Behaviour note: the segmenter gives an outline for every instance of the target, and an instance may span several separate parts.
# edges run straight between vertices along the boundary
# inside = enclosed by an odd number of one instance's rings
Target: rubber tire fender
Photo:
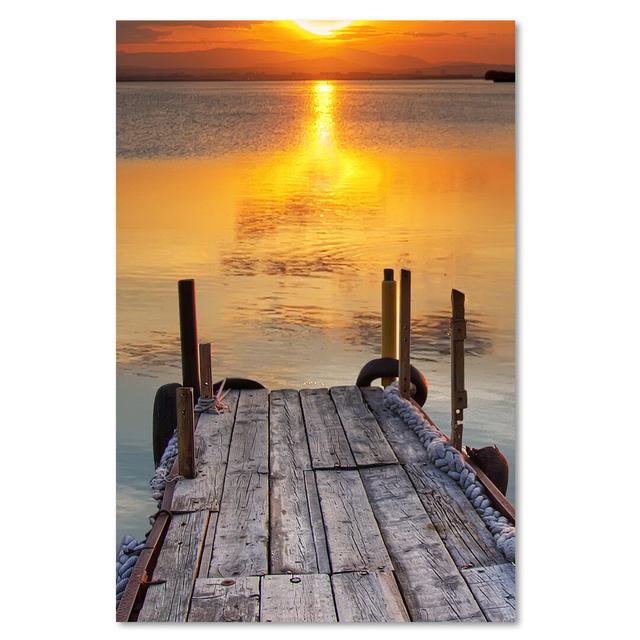
[[[154,464],[157,467],[168,442],[171,438],[176,427],[176,418],[177,414],[176,401],[176,391],[181,385],[177,383],[171,383],[160,386],[155,395],[153,410],[153,448]]]
[[[239,378],[230,378],[225,379],[224,389],[249,390],[264,389],[265,387],[260,383],[251,379]],[[222,383],[222,379],[214,384],[214,393],[217,393]]]
[[[366,363],[362,368],[358,376],[356,383],[357,387],[366,387],[371,385],[374,380],[386,377],[397,377],[399,374],[399,361],[394,358],[387,357],[374,359]],[[423,406],[426,401],[428,393],[428,385],[425,376],[415,367],[412,364],[410,368],[411,376],[411,382],[415,389],[412,394],[412,398],[419,406]]]

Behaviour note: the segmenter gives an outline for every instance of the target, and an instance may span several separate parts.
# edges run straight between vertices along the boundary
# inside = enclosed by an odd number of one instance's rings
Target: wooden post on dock
[[[213,383],[212,360],[212,352],[210,343],[201,343],[199,347],[200,377],[201,385],[201,398],[209,399],[213,397]]]
[[[194,421],[194,398],[193,389],[189,387],[179,387],[176,391],[177,421],[178,455],[178,471],[179,475],[188,478],[195,478],[195,472]]]
[[[183,386],[192,388],[195,401],[200,397],[200,386],[198,364],[198,351],[197,330],[195,284],[193,279],[178,281],[180,328],[183,384]]]
[[[451,366],[451,440],[454,447],[460,451],[462,447],[463,423],[463,411],[467,406],[467,393],[465,389],[464,362],[464,341],[466,337],[466,326],[464,302],[465,298],[463,293],[454,289],[451,294],[452,315],[450,322]]]
[[[394,278],[394,270],[388,268],[384,270],[384,279],[382,283],[381,308],[381,357],[387,357],[395,359],[398,357],[397,302],[397,293],[396,282]],[[385,387],[394,381],[395,377],[382,378],[382,385]]]
[[[399,336],[400,340],[399,351],[399,388],[401,396],[408,399],[411,393],[410,387],[411,383],[410,360],[410,334],[411,312],[411,272],[402,268],[400,282],[400,327]]]

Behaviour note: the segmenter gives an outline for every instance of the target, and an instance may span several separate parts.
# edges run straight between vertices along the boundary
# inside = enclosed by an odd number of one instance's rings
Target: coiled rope
[[[516,529],[500,512],[493,508],[483,486],[476,478],[475,472],[464,460],[459,452],[439,433],[431,425],[411,402],[400,395],[397,381],[384,389],[383,398],[384,405],[403,420],[416,434],[426,450],[429,459],[441,472],[445,473],[459,484],[468,499],[491,533],[498,548],[508,561],[515,562],[516,550]]]
[[[145,541],[141,542],[131,536],[125,535],[117,554],[116,567],[116,603],[119,603],[130,577],[134,567],[141,552],[145,546]]]

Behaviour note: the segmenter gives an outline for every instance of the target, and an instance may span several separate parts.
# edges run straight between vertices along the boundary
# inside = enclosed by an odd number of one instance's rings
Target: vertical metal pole
[[[211,343],[204,343],[199,345],[200,380],[201,382],[201,398],[209,399],[213,397],[213,387],[212,356]]]
[[[410,398],[410,333],[411,311],[411,272],[402,268],[400,282],[400,321],[399,387],[401,396],[405,398]]]
[[[182,364],[183,386],[192,388],[196,401],[200,395],[200,386],[198,364],[198,353],[196,307],[195,284],[193,279],[178,281],[180,328]]]
[[[384,279],[382,283],[381,299],[382,303],[381,308],[381,357],[397,358],[398,341],[397,320],[397,290],[393,269],[384,269]],[[382,385],[385,387],[394,381],[395,377],[382,378]]]
[[[194,398],[193,389],[189,387],[179,387],[176,391],[177,421],[178,455],[178,474],[186,478],[195,478],[195,473],[194,420]]]
[[[463,293],[454,289],[451,294],[452,316],[450,322],[451,359],[451,441],[455,449],[462,450],[463,422],[463,411],[467,406],[467,393],[465,389],[464,360],[464,341],[466,337],[465,302],[465,297]]]

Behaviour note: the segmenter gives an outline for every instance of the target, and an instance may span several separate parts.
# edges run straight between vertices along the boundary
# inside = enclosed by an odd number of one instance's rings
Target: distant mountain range
[[[513,65],[456,61],[435,64],[414,56],[377,54],[367,51],[340,47],[323,51],[321,56],[305,57],[288,52],[231,48],[217,48],[201,51],[158,53],[117,53],[117,80],[170,80],[263,79],[363,78],[424,77],[484,77],[487,70],[514,71]]]

